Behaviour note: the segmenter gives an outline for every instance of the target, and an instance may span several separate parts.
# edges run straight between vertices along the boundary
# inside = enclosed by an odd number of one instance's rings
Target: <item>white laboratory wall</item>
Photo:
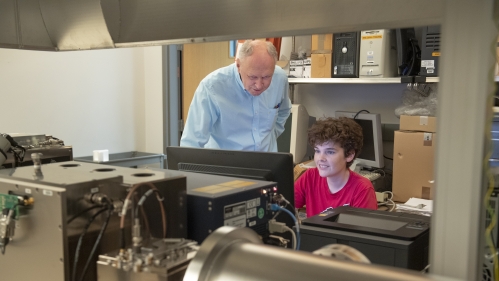
[[[304,84],[295,86],[294,99],[294,103],[298,103],[304,105],[310,115],[318,118],[323,117],[333,117],[336,111],[348,111],[357,112],[364,109],[372,113],[380,113],[382,124],[399,124],[399,119],[394,112],[397,107],[401,105],[403,93],[406,89],[406,84]]]
[[[147,133],[162,131],[162,119],[154,120],[159,113],[154,112],[162,104],[157,102],[157,95],[161,97],[161,81],[156,81],[162,69],[156,63],[155,59],[161,64],[161,47],[59,52],[47,52],[5,49],[0,49],[0,133],[36,133],[52,135],[65,141],[65,144],[73,146],[73,157],[92,155],[94,149],[109,149],[111,153],[136,150],[150,152],[162,152],[162,147],[154,141],[148,141]]]
[[[156,46],[152,47],[144,47],[144,70],[145,92],[145,147],[141,151],[153,153],[164,153],[165,151],[163,138],[164,134],[165,122],[163,112],[164,108],[163,97],[163,77],[164,79],[163,69],[162,46]]]

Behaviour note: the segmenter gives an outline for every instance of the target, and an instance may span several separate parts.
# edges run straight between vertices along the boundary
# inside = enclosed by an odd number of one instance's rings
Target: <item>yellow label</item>
[[[201,187],[192,190],[198,192],[214,194],[223,192],[236,189],[241,188],[255,184],[255,182],[237,180],[231,181],[213,185]]]
[[[440,52],[432,52],[432,56],[434,56],[435,58],[435,56],[439,57],[440,56]]]
[[[378,39],[382,39],[383,36],[381,34],[379,35],[374,35],[362,36],[362,40]]]
[[[252,185],[255,183],[253,182],[237,180],[235,180],[233,181],[217,184],[221,186],[232,187],[238,187],[236,188]]]
[[[194,189],[192,190],[198,192],[214,194],[219,193],[230,190],[232,189],[229,187],[220,186],[216,185],[210,185],[212,186],[207,186]]]

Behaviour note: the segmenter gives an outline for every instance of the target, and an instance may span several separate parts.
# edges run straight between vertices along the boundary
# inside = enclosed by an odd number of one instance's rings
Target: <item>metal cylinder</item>
[[[238,281],[247,280],[272,281],[281,280],[294,281],[313,280],[317,281],[326,280],[333,280],[337,281],[344,280],[368,280],[372,281],[409,280],[419,281],[432,279],[418,272],[396,268],[337,260],[321,256],[317,256],[307,252],[295,251],[262,244],[257,234],[249,228],[237,228],[225,226],[218,229],[205,239],[194,259],[191,262],[184,277],[184,281],[220,281],[225,280]]]
[[[32,153],[31,156],[34,166],[35,171],[37,171],[41,170],[41,159],[42,153]]]

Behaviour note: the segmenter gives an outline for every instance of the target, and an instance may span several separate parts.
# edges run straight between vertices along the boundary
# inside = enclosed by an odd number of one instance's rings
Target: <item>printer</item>
[[[348,245],[358,250],[366,256],[372,263],[416,270],[423,270],[428,263],[430,218],[425,216],[406,213],[392,212],[363,209],[344,206],[329,210],[324,213],[303,220],[300,227],[301,245],[301,250],[312,252],[328,244],[341,244]]]

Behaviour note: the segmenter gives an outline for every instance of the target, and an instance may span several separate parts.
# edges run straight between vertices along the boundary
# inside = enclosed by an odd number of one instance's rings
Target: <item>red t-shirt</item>
[[[377,202],[375,192],[372,184],[369,180],[350,170],[350,175],[347,182],[343,188],[335,194],[331,194],[328,186],[326,177],[321,177],[317,168],[309,168],[295,183],[294,189],[295,199],[295,207],[300,208],[306,205],[307,218],[318,214],[329,208],[334,208],[342,206],[347,206],[377,210]]]

